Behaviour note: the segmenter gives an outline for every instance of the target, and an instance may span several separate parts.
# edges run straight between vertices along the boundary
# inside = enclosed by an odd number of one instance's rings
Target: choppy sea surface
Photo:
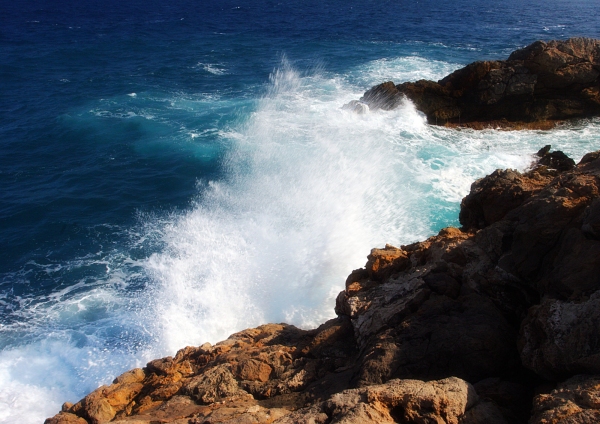
[[[547,143],[579,160],[585,152],[600,149],[600,119],[578,121],[550,131],[453,130],[429,126],[409,102],[395,111],[357,115],[340,109],[344,103],[359,98],[370,86],[390,79],[397,83],[425,78],[436,80],[474,60],[506,58],[511,51],[539,39],[563,39],[573,36],[600,37],[600,19],[596,0],[466,1],[236,1],[15,1],[0,1],[0,423],[38,423],[57,412],[64,401],[74,401],[128,369],[187,346],[219,341],[233,332],[267,322],[288,322],[308,329],[334,316],[334,300],[350,271],[363,266],[371,247],[414,242],[457,222],[459,204],[473,180],[500,168],[527,169],[535,152]]]

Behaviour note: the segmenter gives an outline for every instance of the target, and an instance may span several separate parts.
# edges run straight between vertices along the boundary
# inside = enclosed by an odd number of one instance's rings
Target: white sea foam
[[[456,66],[413,57],[371,62],[344,75],[314,74],[305,76],[285,65],[274,72],[268,89],[255,111],[234,128],[188,128],[183,131],[187,138],[218,137],[231,148],[223,163],[227,178],[217,181],[198,181],[198,196],[189,210],[163,215],[142,215],[131,247],[132,251],[151,244],[157,252],[138,263],[126,253],[95,256],[47,268],[49,276],[77,266],[95,265],[102,271],[69,288],[63,288],[42,300],[23,299],[16,322],[1,331],[29,341],[0,351],[0,423],[38,423],[58,410],[62,401],[74,401],[99,385],[109,383],[116,375],[151,358],[174,353],[181,347],[220,340],[237,330],[267,322],[287,322],[310,328],[333,316],[334,299],[350,271],[363,265],[370,248],[390,243],[398,245],[427,237],[446,225],[457,224],[458,205],[473,180],[500,167],[526,168],[534,152],[547,143],[578,159],[587,151],[599,148],[600,119],[548,132],[460,131],[429,126],[409,102],[394,111],[359,115],[340,109],[345,102],[358,98],[370,84],[386,80],[437,78]],[[127,286],[141,280],[145,291],[130,293]],[[182,113],[194,107],[185,100],[175,102]],[[111,111],[108,116],[129,117],[129,111]],[[161,109],[154,105],[152,111],[162,121]]]
[[[347,274],[364,263],[370,248],[388,243],[400,244],[422,239],[448,224],[457,224],[458,206],[473,180],[498,168],[526,168],[532,160],[531,154],[546,143],[569,150],[554,132],[457,131],[429,126],[409,102],[395,111],[358,115],[339,109],[344,102],[361,95],[357,88],[338,76],[302,75],[285,64],[272,75],[268,93],[248,121],[234,134],[223,134],[234,146],[225,160],[228,179],[201,185],[199,197],[191,210],[174,216],[161,230],[165,249],[149,258],[146,267],[152,282],[152,317],[159,317],[154,330],[166,351],[171,352],[184,346],[222,339],[232,332],[264,322],[289,322],[302,327],[311,327],[333,316],[334,297],[342,288]],[[415,77],[428,77],[432,69],[422,60],[422,75],[415,69],[415,61],[409,60],[410,73]],[[569,152],[577,157],[581,150],[577,147]],[[370,63],[366,68],[370,74],[375,65]]]
[[[200,62],[195,66],[201,68],[205,71],[210,73],[214,75],[223,75],[227,73],[227,69],[221,64],[209,63],[204,63]]]
[[[115,375],[131,367],[145,363],[153,354],[147,347],[145,327],[138,318],[135,294],[128,289],[129,284],[138,278],[136,262],[112,253],[97,252],[64,264],[38,264],[30,261],[27,270],[9,277],[16,284],[26,284],[29,272],[44,272],[49,280],[59,280],[65,273],[78,272],[83,269],[104,269],[103,273],[82,278],[78,283],[67,286],[60,286],[53,292],[44,296],[29,296],[13,297],[3,304],[5,322],[1,328],[3,348],[0,352],[0,423],[38,423],[56,413],[62,402],[75,401],[101,384],[109,383]]]
[[[389,80],[394,81],[396,84],[408,81],[415,81],[421,79],[426,79],[436,81],[440,79],[461,67],[461,65],[442,61],[437,61],[428,59],[418,56],[407,56],[409,57],[390,58],[386,58],[373,61],[355,70],[357,82],[367,87]]]
[[[42,423],[44,418],[55,414],[61,403],[68,401],[77,401],[83,391],[95,389],[101,383],[106,382],[106,371],[123,369],[135,362],[135,358],[123,353],[98,349],[77,347],[72,341],[59,339],[56,335],[48,334],[45,340],[25,345],[18,348],[0,351],[0,423]]]

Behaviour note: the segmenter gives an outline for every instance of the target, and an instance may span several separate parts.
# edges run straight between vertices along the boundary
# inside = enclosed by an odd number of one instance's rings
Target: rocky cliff
[[[511,54],[507,60],[476,62],[456,71],[437,82],[424,80],[396,85],[392,82],[386,82],[368,90],[360,100],[349,103],[346,107],[361,113],[368,106],[371,110],[384,109],[393,109],[407,97],[426,115],[429,123],[441,125],[464,125],[479,128],[486,126],[519,126],[544,128],[552,126],[553,121],[600,115],[600,40],[584,38],[574,38],[564,41],[538,41]]]
[[[365,267],[352,272],[334,306],[338,317],[308,332],[285,324],[270,324],[237,333],[214,346],[186,347],[174,356],[151,361],[145,368],[130,370],[73,405],[63,404],[62,412],[46,420],[46,424],[127,423],[393,423],[600,423],[600,176],[600,151],[588,154],[577,164],[559,152],[550,152],[547,145],[533,169],[524,173],[503,169],[473,183],[470,194],[462,200],[460,215],[461,228],[447,228],[425,241],[401,247],[388,246],[372,250]]]

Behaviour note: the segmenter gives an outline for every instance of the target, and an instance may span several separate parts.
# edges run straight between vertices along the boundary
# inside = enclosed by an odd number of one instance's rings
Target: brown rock
[[[408,268],[409,264],[407,253],[401,249],[387,244],[383,249],[372,249],[365,267],[369,277],[374,280],[379,281],[383,280],[389,277],[394,273],[396,273]]]
[[[555,379],[579,373],[600,373],[600,334],[598,330],[600,323],[600,290],[587,300],[583,302],[568,302],[547,299],[539,306],[533,307],[523,325],[519,342],[523,364],[537,373],[549,379]]]
[[[51,418],[49,418],[44,421],[44,424],[90,424],[86,420],[74,414],[66,412],[61,412]]]
[[[73,403],[69,402],[64,402],[61,408],[62,413],[63,412],[67,412],[74,406]]]
[[[482,423],[491,424],[508,424],[516,421],[510,421],[505,418],[499,408],[492,402],[488,401],[484,401],[479,403],[464,413],[460,420],[460,424],[478,424]]]
[[[92,395],[88,395],[84,400],[85,408],[85,413],[87,417],[92,424],[102,424],[111,421],[115,417],[116,413],[115,409],[111,405],[109,401],[98,393],[94,392]]]
[[[180,422],[183,424],[187,424],[189,419],[193,417],[206,412],[210,412],[209,408],[203,405],[199,405],[187,396],[178,395],[173,397],[169,400],[161,404],[156,408],[148,410],[141,414],[137,414],[133,420],[132,417],[123,417],[115,419],[112,423],[120,424],[145,423],[143,424],[162,423],[175,423]]]
[[[471,385],[464,381],[457,378],[448,378],[443,380],[427,382],[415,380],[391,380],[385,384],[371,386],[366,388],[348,390],[335,394],[328,400],[312,407],[303,408],[276,421],[277,424],[298,423],[366,423],[423,422],[458,424],[460,417],[464,415],[465,411],[477,402],[477,396]]]
[[[140,383],[144,380],[146,376],[143,370],[139,368],[135,368],[122,374],[116,378],[113,382],[113,384],[129,384]]]
[[[541,295],[548,295],[568,298],[578,294],[590,294],[597,289],[600,281],[598,264],[593,253],[598,247],[597,242],[580,236],[583,217],[594,199],[599,196],[599,182],[600,170],[594,169],[595,162],[577,167],[572,173],[564,173],[519,208],[510,212],[506,217],[513,227],[509,253],[499,262],[502,268],[525,281],[535,282],[535,287]],[[569,254],[579,249],[580,254]]]
[[[551,169],[554,169],[561,172],[571,170],[575,167],[575,162],[561,151],[554,151],[556,152],[547,153],[541,156],[538,164],[546,166]]]
[[[462,200],[459,219],[464,229],[481,229],[502,219],[510,211],[521,205],[528,198],[542,190],[550,181],[553,176],[546,173],[534,172],[523,174],[517,171],[509,169],[507,170],[496,170],[490,175],[476,181],[472,184],[470,193]]]
[[[490,301],[480,296],[472,294],[455,300],[445,296],[432,295],[428,300],[421,304],[416,312],[401,320],[392,319],[387,323],[391,328],[378,332],[376,336],[369,339],[358,377],[359,384],[369,384],[383,382],[391,378],[439,378],[449,374],[473,381],[500,374],[513,367],[517,360],[517,353],[513,346],[516,338],[516,333]],[[357,326],[357,331],[363,330]]]
[[[372,250],[364,269],[352,271],[335,304],[338,317],[309,332],[286,324],[269,324],[236,333],[214,346],[186,347],[173,356],[149,362],[146,368],[129,371],[49,419],[48,423],[151,423],[274,423],[366,423],[370,422],[521,423],[527,420],[534,389],[538,386],[532,423],[598,422],[598,379],[594,376],[567,381],[550,394],[543,394],[542,379],[561,380],[580,372],[600,373],[600,339],[597,331],[600,318],[600,151],[587,154],[575,168],[559,171],[540,164],[529,172],[499,171],[475,183],[462,204],[463,229],[447,228],[425,241],[399,247],[388,246]],[[577,65],[568,49],[544,58],[544,63]],[[472,67],[473,73],[487,75],[502,66],[482,64]],[[464,72],[449,82],[468,81],[472,74]],[[551,154],[549,149],[540,150],[540,159]],[[500,71],[494,78],[505,78]]]
[[[497,125],[511,126],[510,122],[538,122],[542,127],[546,122],[588,116],[600,115],[600,41],[586,38],[572,38],[562,41],[536,42],[511,54],[506,61],[488,61],[476,62],[456,71],[437,82],[423,80],[415,82],[408,82],[395,86],[389,82],[373,87],[361,98],[361,102],[368,104],[371,109],[390,109],[399,106],[403,95],[410,99],[427,117],[430,124],[462,124],[477,123],[474,128],[485,127],[482,122],[492,122]]]
[[[239,404],[235,402],[213,410],[208,414],[199,415],[189,421],[190,424],[208,424],[212,423],[235,424],[269,424],[290,412],[289,411],[275,408],[269,409],[263,407],[259,405],[249,405]]]
[[[533,424],[583,424],[600,422],[600,377],[596,375],[578,375],[558,385],[558,387],[549,394],[542,394],[537,396],[534,400],[533,415],[529,422]]]
[[[210,404],[225,398],[240,394],[245,393],[239,386],[231,371],[231,367],[227,364],[223,364],[208,370],[204,373],[192,378],[183,388],[183,392],[191,397],[198,402],[204,404]]]
[[[259,381],[264,382],[268,381],[272,371],[272,368],[268,365],[264,363],[254,359],[247,359],[238,364],[237,376],[242,380]]]

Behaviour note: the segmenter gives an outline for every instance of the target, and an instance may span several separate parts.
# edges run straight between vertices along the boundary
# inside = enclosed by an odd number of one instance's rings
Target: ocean
[[[598,0],[338,1],[215,1],[0,1],[0,423],[39,423],[58,412],[63,401],[74,402],[124,371],[191,345],[220,341],[235,331],[269,322],[286,322],[309,329],[334,316],[334,301],[349,272],[364,265],[371,248],[415,242],[457,223],[460,203],[473,181],[499,168],[527,169],[539,147],[549,144],[578,160],[588,151],[600,149],[600,119],[571,122],[551,131],[455,130],[430,126],[408,101],[398,110],[357,115],[340,108],[377,83],[438,79],[474,60],[505,59],[511,51],[535,41],[600,35]]]

